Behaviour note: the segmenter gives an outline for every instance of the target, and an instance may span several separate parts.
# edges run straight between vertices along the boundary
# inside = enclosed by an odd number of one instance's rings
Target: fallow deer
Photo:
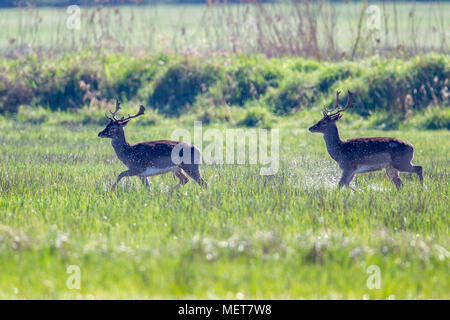
[[[339,182],[339,187],[348,186],[356,174],[375,171],[385,168],[388,175],[395,184],[398,190],[402,186],[402,182],[399,176],[399,172],[409,172],[416,173],[423,185],[423,178],[422,167],[410,164],[414,154],[414,148],[412,144],[406,141],[395,138],[380,137],[366,138],[358,138],[345,140],[341,140],[337,126],[337,122],[342,116],[342,112],[353,106],[353,93],[348,90],[348,98],[346,106],[342,108],[339,104],[339,91],[337,91],[335,104],[332,110],[323,109],[323,118],[313,126],[309,128],[309,132],[319,132],[324,134],[324,138],[329,155],[335,160],[343,171],[342,176]]]
[[[207,188],[207,183],[201,177],[198,158],[201,159],[201,151],[196,147],[184,142],[163,140],[143,142],[131,145],[127,142],[123,129],[131,119],[138,117],[144,114],[145,110],[144,106],[140,106],[139,112],[135,115],[124,118],[117,119],[116,115],[120,108],[120,101],[116,100],[116,107],[114,112],[110,111],[112,117],[105,116],[111,122],[97,135],[101,138],[109,138],[118,158],[129,168],[120,174],[112,187],[112,191],[114,191],[118,182],[123,178],[129,176],[138,176],[144,184],[148,187],[148,182],[147,177],[171,172],[180,179],[180,186],[185,184],[190,180],[184,173],[184,172],[202,186]],[[173,161],[172,152],[176,146],[182,161]],[[188,157],[183,157],[183,152],[189,152]]]

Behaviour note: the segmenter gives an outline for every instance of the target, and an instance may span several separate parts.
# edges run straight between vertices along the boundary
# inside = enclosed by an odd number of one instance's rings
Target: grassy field
[[[167,53],[204,54],[232,53],[241,52],[252,53],[264,50],[266,54],[273,55],[281,54],[285,48],[288,54],[294,52],[286,47],[292,46],[292,41],[302,42],[301,35],[296,33],[303,19],[308,19],[301,14],[306,14],[312,18],[312,27],[305,23],[304,32],[317,35],[317,41],[324,55],[335,55],[334,50],[347,53],[351,52],[358,37],[359,55],[371,55],[378,49],[374,42],[374,35],[366,29],[369,16],[365,11],[368,5],[376,5],[379,11],[379,28],[380,48],[394,48],[398,51],[409,50],[413,52],[432,51],[448,52],[448,35],[450,16],[450,3],[404,3],[371,1],[367,3],[326,3],[320,8],[312,4],[309,9],[302,6],[298,8],[310,13],[300,13],[293,5],[267,4],[261,7],[250,5],[213,6],[209,8],[203,5],[162,5],[138,7],[82,7],[80,29],[71,30],[67,28],[68,14],[65,8],[1,9],[0,29],[4,31],[0,36],[0,50],[8,51],[33,47],[59,51],[91,46],[162,51]],[[275,53],[265,46],[271,47],[282,46]],[[329,48],[331,40],[334,48]]]
[[[180,189],[171,191],[176,182],[170,175],[151,178],[151,189],[147,189],[136,179],[125,179],[115,196],[109,190],[116,176],[124,167],[117,159],[109,142],[96,137],[102,126],[65,126],[48,124],[32,125],[4,119],[0,121],[0,298],[276,298],[328,298],[383,299],[424,298],[449,299],[448,204],[449,191],[448,156],[450,136],[448,131],[413,131],[389,132],[349,130],[345,124],[340,125],[343,137],[368,136],[394,136],[412,141],[416,148],[414,163],[424,166],[425,185],[422,189],[416,177],[404,175],[405,188],[398,192],[384,173],[360,175],[355,186],[356,192],[335,188],[341,172],[328,155],[321,135],[308,133],[306,128],[315,118],[300,114],[298,118],[290,118],[280,125],[280,171],[274,176],[260,176],[257,165],[203,165],[203,174],[210,187],[204,191],[192,182]],[[180,125],[169,119],[157,126],[144,125],[140,120],[126,127],[127,138],[131,142],[167,138]],[[81,288],[77,290],[67,288],[67,267],[77,265],[81,272]],[[370,289],[367,284],[371,264],[380,268],[381,289]],[[182,127],[192,129],[186,122]]]

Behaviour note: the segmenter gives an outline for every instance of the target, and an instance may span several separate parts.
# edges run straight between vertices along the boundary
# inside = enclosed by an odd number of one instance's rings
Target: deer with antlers
[[[339,187],[348,186],[356,174],[381,170],[385,168],[388,175],[395,184],[398,190],[402,186],[402,182],[399,176],[399,172],[409,172],[416,173],[423,185],[423,178],[422,167],[410,164],[414,154],[414,148],[412,144],[406,141],[395,138],[380,137],[366,138],[358,138],[345,140],[341,140],[337,126],[337,121],[342,118],[342,113],[353,106],[353,93],[348,90],[348,99],[345,107],[340,107],[339,102],[339,97],[340,91],[337,91],[335,104],[332,110],[323,109],[323,118],[314,125],[308,129],[311,132],[318,132],[323,133],[328,153],[339,165],[343,171],[342,176],[339,182]]]
[[[129,176],[138,176],[147,187],[148,183],[147,177],[172,172],[178,177],[181,185],[186,184],[189,180],[185,173],[197,182],[200,186],[207,187],[207,183],[202,179],[199,166],[201,157],[201,151],[196,147],[184,142],[163,140],[144,142],[130,145],[125,138],[124,128],[131,119],[144,115],[145,109],[141,104],[138,114],[124,118],[117,119],[116,115],[120,108],[120,101],[116,99],[116,107],[114,112],[110,111],[112,117],[106,116],[110,123],[97,135],[101,138],[109,138],[118,158],[128,167],[128,170],[120,173],[111,190],[114,191],[118,182],[123,178]]]

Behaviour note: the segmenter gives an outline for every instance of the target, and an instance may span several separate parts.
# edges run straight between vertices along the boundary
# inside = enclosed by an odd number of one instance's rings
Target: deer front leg
[[[147,177],[140,177],[140,178],[142,182],[147,188],[149,187],[149,183]]]
[[[385,168],[388,175],[395,184],[398,191],[402,186],[402,181],[399,176],[399,171],[393,167],[391,166],[389,166]]]
[[[119,174],[119,175],[115,183],[113,184],[112,189],[113,193],[116,189],[116,186],[119,181],[123,178],[129,176],[134,176],[139,174],[140,172],[141,174],[141,170],[134,169],[130,169],[130,170],[125,171]]]
[[[179,185],[181,185],[181,186],[189,182],[189,178],[184,174],[181,168],[177,168],[174,172],[173,170],[174,175],[179,179]]]
[[[176,185],[170,189],[171,194],[174,190],[175,190],[184,185],[189,181],[189,178],[186,177],[181,169],[182,168],[178,168],[173,171],[174,176],[179,179],[179,184]]]
[[[339,182],[339,188],[346,186],[352,189],[349,185],[351,182],[354,176],[354,171],[352,170],[344,170],[342,174],[341,178]]]

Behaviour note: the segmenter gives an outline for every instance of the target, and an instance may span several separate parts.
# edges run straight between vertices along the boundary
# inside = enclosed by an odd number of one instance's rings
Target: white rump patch
[[[152,176],[162,174],[173,171],[179,167],[176,166],[172,166],[174,167],[159,168],[151,167],[147,168],[144,172],[140,173],[139,176]]]
[[[370,165],[361,165],[356,169],[355,173],[359,173],[370,172],[380,170],[387,166],[387,164],[381,163],[382,164]]]

